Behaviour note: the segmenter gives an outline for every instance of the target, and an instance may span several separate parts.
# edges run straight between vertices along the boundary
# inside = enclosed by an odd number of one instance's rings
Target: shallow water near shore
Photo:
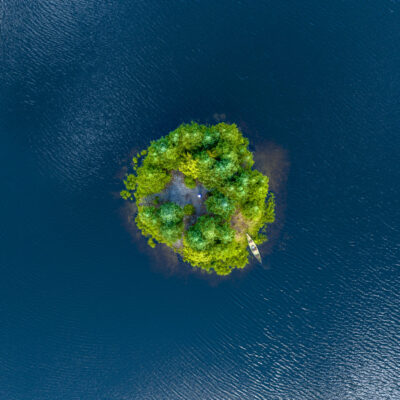
[[[1,4],[0,95],[0,149],[2,193],[0,197],[0,400],[191,399],[195,400],[312,399],[400,399],[400,295],[399,232],[400,209],[398,156],[400,146],[398,105],[400,52],[400,4],[394,1],[334,2],[279,2],[221,1],[183,2],[127,1],[109,2],[79,1],[67,3],[41,0],[27,3],[8,0]],[[280,216],[265,250],[264,267],[252,264],[246,270],[222,279],[185,272],[175,256],[148,248],[144,239],[133,237],[125,226],[129,214],[116,194],[121,188],[120,172],[133,148],[146,148],[149,142],[194,119],[200,123],[236,122],[257,154],[271,154],[255,161],[271,175],[271,188],[276,191]]]

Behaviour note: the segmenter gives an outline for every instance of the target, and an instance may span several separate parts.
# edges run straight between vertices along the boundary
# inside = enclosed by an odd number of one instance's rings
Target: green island
[[[265,232],[267,225],[275,221],[275,202],[273,194],[269,192],[269,178],[253,168],[253,155],[248,149],[249,141],[242,134],[235,124],[220,123],[212,126],[201,125],[193,122],[189,124],[183,124],[166,136],[152,142],[147,150],[143,150],[133,158],[132,167],[124,180],[125,190],[121,191],[121,198],[136,203],[138,211],[135,220],[137,226],[148,240],[148,244],[154,248],[158,242],[167,245],[182,257],[183,261],[208,272],[214,271],[219,275],[229,275],[235,268],[242,269],[247,265],[249,254],[246,233],[250,235],[256,244],[261,244],[267,240]]]

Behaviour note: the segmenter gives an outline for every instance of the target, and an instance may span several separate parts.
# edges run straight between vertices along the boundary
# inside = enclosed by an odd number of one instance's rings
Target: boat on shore
[[[260,263],[261,265],[262,261],[261,256],[259,251],[255,243],[251,237],[246,232],[247,242],[248,240],[248,245],[253,255]]]

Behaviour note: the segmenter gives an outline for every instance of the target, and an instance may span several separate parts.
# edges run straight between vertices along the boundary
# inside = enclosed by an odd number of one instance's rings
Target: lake
[[[0,398],[6,400],[129,400],[400,399],[400,178],[399,161],[400,139],[400,4],[397,0],[323,2],[314,0],[296,1],[105,1],[5,0],[0,6],[0,149],[2,194],[0,198]],[[253,148],[279,149],[268,158],[275,177],[279,205],[277,226],[264,253],[264,266],[252,262],[248,269],[224,279],[194,274],[160,250],[149,250],[127,225],[127,214],[119,195],[121,173],[133,149],[140,149],[184,122],[212,123],[221,119],[239,124]]]

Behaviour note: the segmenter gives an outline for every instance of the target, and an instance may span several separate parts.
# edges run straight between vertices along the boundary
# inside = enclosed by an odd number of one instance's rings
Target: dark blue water
[[[400,3],[396,1],[189,1],[74,1],[40,0],[33,2],[4,0],[0,5],[0,399],[4,400],[241,399],[400,399],[400,259],[399,255],[400,45]],[[271,141],[288,153],[290,170],[281,201],[286,203],[278,217],[283,229],[276,235],[266,268],[254,267],[219,283],[188,274],[167,272],[148,255],[126,230],[120,201],[113,194],[121,189],[117,176],[132,148],[141,148],[185,121],[211,122],[215,113],[226,114],[227,120],[244,125],[253,146]]]

